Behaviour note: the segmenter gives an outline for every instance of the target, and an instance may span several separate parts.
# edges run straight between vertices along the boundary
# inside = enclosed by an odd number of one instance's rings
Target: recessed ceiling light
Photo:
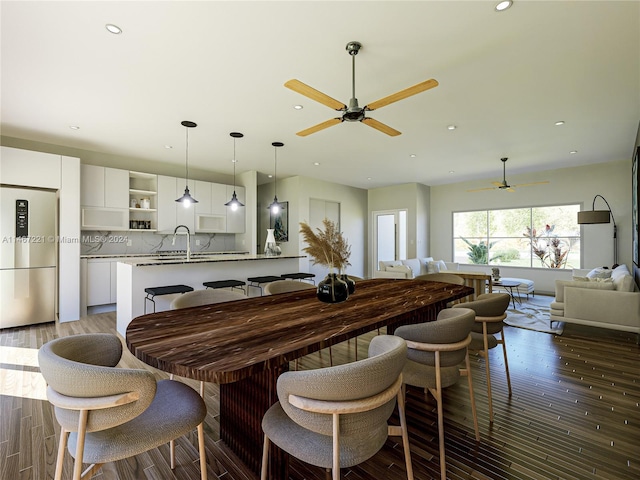
[[[272,174],[268,174],[268,178],[273,178],[273,175]]]
[[[164,148],[167,149],[171,149],[174,148],[170,145],[165,145]]]
[[[80,128],[79,126],[75,125],[70,125],[69,128],[73,130],[79,130]]]
[[[294,105],[294,107],[293,108],[297,110],[299,110],[303,109],[303,106],[301,105]]]
[[[577,154],[579,152],[576,150],[571,150],[573,151],[568,152],[573,155],[573,154]]]
[[[560,126],[565,124],[565,122],[563,121],[556,121],[555,124],[556,126]]]
[[[371,181],[372,179],[372,177],[367,177],[367,180]]]
[[[504,1],[500,1],[495,7],[495,10],[499,12],[503,11],[511,7],[514,1],[510,0],[502,0]]]
[[[452,174],[456,173],[454,172],[456,171],[451,170],[447,173]]]
[[[410,158],[416,158],[416,154],[410,154]]]
[[[105,27],[110,33],[115,34],[120,34],[122,33],[122,29],[119,27],[113,24],[106,24]]]
[[[237,162],[237,158],[236,160],[235,158],[231,160],[233,162],[231,163],[236,163]]]
[[[447,128],[449,130],[455,130],[457,128],[456,125],[448,125]]]
[[[314,162],[313,164],[314,166],[318,166],[321,164],[318,162]]]

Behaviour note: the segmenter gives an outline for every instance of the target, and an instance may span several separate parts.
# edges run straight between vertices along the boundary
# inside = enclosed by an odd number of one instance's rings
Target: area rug
[[[515,309],[512,303],[507,311],[507,317],[504,322],[510,326],[560,335],[562,334],[564,326],[564,322],[554,322],[550,327],[550,305],[554,298],[550,296],[544,296],[540,295],[536,296],[529,295],[528,300],[526,295],[521,298],[522,303],[519,303],[516,296]]]

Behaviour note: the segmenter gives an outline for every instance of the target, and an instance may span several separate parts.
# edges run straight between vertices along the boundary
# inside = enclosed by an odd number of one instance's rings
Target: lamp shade
[[[578,211],[577,222],[579,224],[595,224],[610,223],[610,210],[593,210],[591,211]]]

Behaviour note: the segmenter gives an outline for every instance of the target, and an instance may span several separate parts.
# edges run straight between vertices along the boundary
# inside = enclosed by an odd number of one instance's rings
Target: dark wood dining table
[[[355,292],[345,302],[334,304],[320,303],[313,289],[143,315],[134,319],[127,328],[126,345],[136,357],[149,365],[169,373],[197,380],[218,383],[220,387],[220,436],[225,445],[254,472],[260,473],[263,437],[261,423],[265,411],[278,400],[275,386],[279,375],[287,370],[290,361],[382,327],[390,334],[399,325],[433,321],[448,302],[473,294],[473,289],[466,286],[418,280],[371,279],[357,283]],[[288,458],[284,452],[272,448],[269,477],[280,480],[288,477]]]

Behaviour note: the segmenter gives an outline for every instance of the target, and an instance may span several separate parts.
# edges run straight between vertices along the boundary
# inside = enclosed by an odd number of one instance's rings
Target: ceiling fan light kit
[[[284,86],[311,99],[343,113],[340,117],[336,117],[296,133],[300,136],[306,136],[345,121],[350,122],[360,122],[390,136],[399,136],[400,132],[370,117],[366,117],[366,112],[375,110],[408,97],[438,86],[438,82],[433,79],[428,80],[388,96],[360,108],[355,92],[355,57],[362,48],[362,44],[356,41],[352,41],[346,44],[346,50],[352,58],[352,96],[347,105],[295,79],[285,82]]]

